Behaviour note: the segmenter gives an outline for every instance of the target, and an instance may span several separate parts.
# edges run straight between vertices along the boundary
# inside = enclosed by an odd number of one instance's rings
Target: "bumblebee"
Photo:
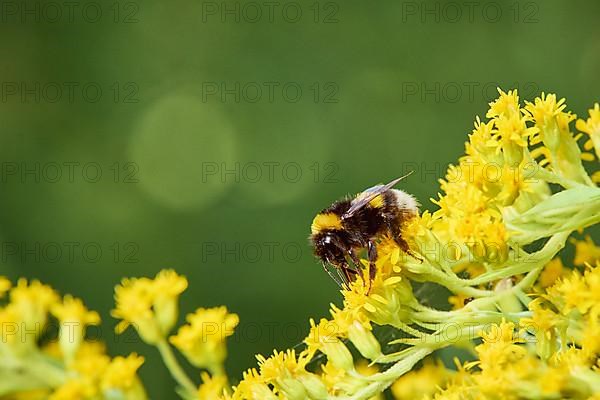
[[[417,215],[419,204],[413,196],[401,190],[392,187],[411,173],[383,185],[377,185],[365,190],[352,198],[346,198],[337,201],[317,214],[311,225],[311,234],[309,238],[314,248],[314,253],[322,262],[324,268],[329,274],[340,286],[349,284],[354,279],[360,268],[359,252],[365,249],[369,262],[369,275],[371,282],[375,276],[375,263],[377,256],[376,244],[379,239],[385,236],[392,238],[405,253],[411,254],[408,244],[402,237],[402,228],[405,223]],[[329,266],[335,269],[340,279],[336,279]]]

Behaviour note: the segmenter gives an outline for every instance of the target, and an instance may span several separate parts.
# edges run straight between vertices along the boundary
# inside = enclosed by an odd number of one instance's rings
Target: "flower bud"
[[[286,378],[277,379],[277,386],[286,399],[293,400],[307,400],[307,395],[306,390],[303,384],[296,379]]]
[[[352,344],[357,348],[361,355],[370,360],[374,360],[382,355],[380,345],[372,333],[372,332],[367,329],[358,321],[354,321],[348,328],[348,337]]]
[[[307,374],[302,374],[297,377],[299,381],[303,384],[310,398],[317,400],[328,399],[328,393],[326,385],[315,375],[310,373],[305,373]]]
[[[352,356],[348,349],[339,339],[335,338],[329,338],[328,340],[323,342],[323,348],[322,350],[335,367],[348,371],[353,370],[354,368],[354,364]]]

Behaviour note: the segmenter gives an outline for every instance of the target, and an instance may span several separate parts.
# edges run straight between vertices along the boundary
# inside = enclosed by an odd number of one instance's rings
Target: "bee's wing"
[[[411,171],[405,175],[398,178],[385,185],[377,185],[368,189],[364,191],[357,197],[351,202],[351,207],[343,214],[342,219],[345,219],[350,217],[365,206],[372,200],[380,194],[390,189],[398,183],[398,182],[412,174],[415,171]]]

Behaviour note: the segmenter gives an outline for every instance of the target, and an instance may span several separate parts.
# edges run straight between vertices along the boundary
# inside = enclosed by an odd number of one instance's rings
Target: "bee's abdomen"
[[[411,195],[401,190],[396,189],[392,189],[385,193],[388,198],[390,203],[391,203],[403,213],[413,215],[417,215],[419,205],[417,200]]]

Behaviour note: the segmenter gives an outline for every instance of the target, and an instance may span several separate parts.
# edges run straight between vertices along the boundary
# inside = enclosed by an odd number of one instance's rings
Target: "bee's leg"
[[[357,271],[353,270],[347,266],[343,268],[343,271],[346,276],[346,278],[348,281],[348,283],[354,281],[356,274],[357,276]]]
[[[354,267],[355,271],[359,271],[361,266],[360,260],[359,259],[355,251],[352,248],[348,250],[348,254],[354,265]]]
[[[418,260],[421,263],[423,263],[423,258],[416,253],[411,250],[407,242],[401,237],[400,237],[396,239],[396,244],[397,242],[403,252]]]
[[[413,252],[406,241],[402,236],[401,229],[399,224],[392,223],[388,225],[388,226],[393,238],[395,242],[400,248],[403,252],[420,261],[423,262],[423,259]]]
[[[376,275],[376,264],[375,264],[377,257],[377,252],[376,247],[373,241],[369,240],[367,244],[367,250],[369,262],[369,278],[370,282],[373,281]]]
[[[340,278],[343,283],[342,287],[349,287],[349,285],[354,279],[355,274],[356,276],[356,271],[352,270],[343,255],[340,255],[339,259],[333,264],[336,268],[336,270]]]

